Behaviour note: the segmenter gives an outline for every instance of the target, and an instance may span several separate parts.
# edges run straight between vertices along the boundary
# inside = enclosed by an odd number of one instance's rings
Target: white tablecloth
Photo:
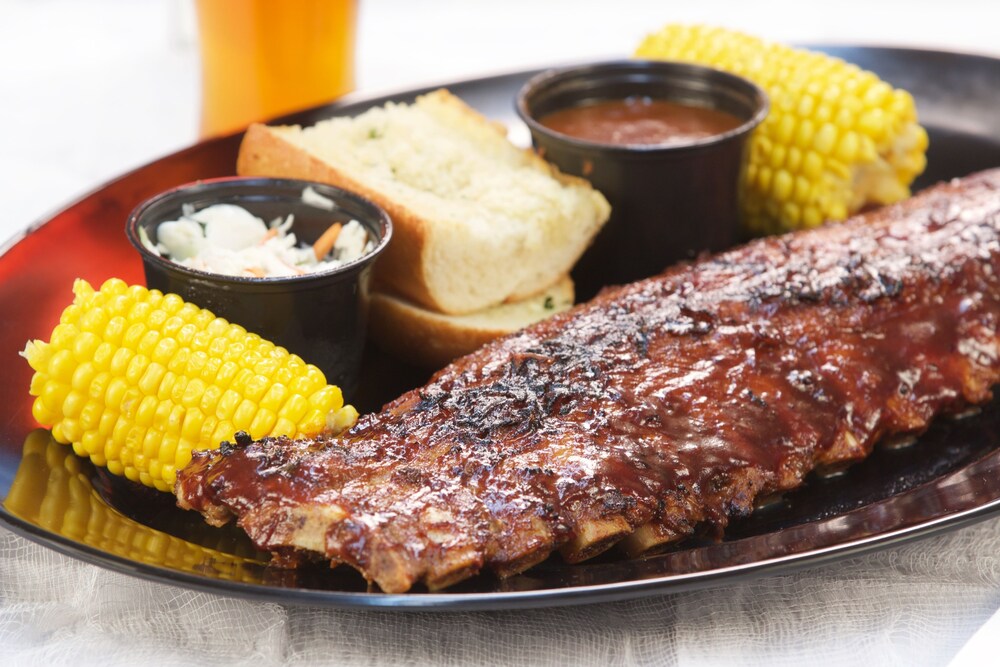
[[[251,664],[438,665],[495,664],[534,665],[797,665],[819,659],[825,664],[943,665],[1000,603],[1000,520],[993,520],[949,534],[798,573],[706,590],[619,603],[533,611],[451,614],[344,611],[243,601],[151,583],[78,562],[0,529],[0,664],[205,665]],[[2,240],[115,175],[196,141],[198,99],[197,66],[191,7],[183,0],[0,0],[0,177],[5,213],[0,222]],[[725,24],[782,40],[918,46],[1000,55],[996,32],[1000,10],[992,1],[793,2],[721,0],[681,3],[642,1],[450,1],[362,0],[359,47],[359,89],[374,91],[580,59],[626,55],[644,34],[671,20]]]

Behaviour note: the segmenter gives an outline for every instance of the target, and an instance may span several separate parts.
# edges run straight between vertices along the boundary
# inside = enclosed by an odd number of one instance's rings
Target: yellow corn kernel
[[[50,339],[50,343],[56,351],[68,351],[79,332],[78,328],[72,322],[62,322],[54,328]]]
[[[208,362],[208,355],[203,351],[197,350],[192,352],[187,361],[187,375],[192,378],[197,377],[201,374]]]
[[[122,338],[129,323],[120,315],[116,315],[110,318],[104,334],[104,340],[113,345],[116,349],[120,346]]]
[[[83,432],[78,420],[74,418],[63,417],[59,424],[62,436],[66,441],[74,444],[80,442],[83,434]]]
[[[223,363],[221,359],[213,357],[209,353],[208,359],[200,374],[200,378],[207,384],[213,384]]]
[[[154,362],[150,362],[144,371],[138,382],[139,387],[143,394],[150,396],[156,396],[162,381],[167,372],[165,367],[161,364]]]
[[[206,386],[199,403],[198,406],[205,414],[213,414],[220,398],[224,390],[215,384],[211,384]]]
[[[193,337],[191,343],[192,347],[197,350],[204,351],[209,349],[214,338],[205,330],[199,330]]]
[[[97,429],[99,435],[103,438],[109,438],[119,420],[119,413],[115,410],[110,409],[106,406],[101,416]],[[51,423],[47,421],[39,423]]]
[[[238,364],[232,361],[223,361],[215,378],[215,384],[223,388],[228,388],[241,369]]]
[[[81,440],[82,447],[89,455],[102,454],[105,441],[96,431],[87,430]]]
[[[128,364],[131,360],[133,353],[129,348],[123,347],[119,347],[112,357],[109,369],[113,376],[120,378],[124,377]]]
[[[98,336],[91,332],[83,329],[73,340],[73,354],[77,362],[89,361],[100,344],[101,340]]]
[[[211,441],[216,443],[220,443],[224,441],[231,441],[236,431],[231,421],[223,419],[220,419],[212,434]],[[293,423],[293,432],[295,427]]]
[[[232,419],[233,423],[237,430],[249,430],[252,421],[257,410],[257,404],[248,399],[244,399],[237,408],[233,415]]]
[[[71,382],[73,373],[75,371],[76,363],[70,350],[66,349],[58,349],[51,357],[47,366],[47,374],[55,381],[67,383]]]
[[[269,387],[271,381],[267,377],[255,373],[248,378],[243,388],[243,394],[249,400],[255,402],[259,402],[262,398]]]
[[[200,436],[202,425],[204,421],[204,416],[198,408],[194,407],[186,410],[181,427],[181,434],[183,439],[192,442],[197,442],[197,438]]]
[[[31,383],[29,387],[29,393],[36,395],[41,392],[44,387],[49,380],[47,374],[37,373],[32,376]]]
[[[35,400],[32,406],[32,417],[39,423],[54,423],[58,418],[57,414],[45,406],[44,402],[40,400]]]
[[[140,341],[147,332],[145,325],[141,322],[132,322],[125,331],[121,342],[122,346],[127,348],[133,351],[137,351]]]
[[[214,433],[220,422],[218,418],[210,414],[206,414],[201,427],[200,433],[196,436],[197,442],[211,441]]]
[[[270,433],[274,427],[277,420],[277,415],[273,412],[264,408],[259,408],[253,418],[247,430],[253,438],[259,438]]]
[[[153,417],[152,425],[156,430],[161,431],[169,432],[168,426],[170,417],[174,410],[175,406],[170,400],[165,400],[159,399]]]
[[[755,130],[750,140],[749,165],[743,185],[743,210],[746,226],[755,233],[771,233],[843,219],[868,205],[892,203],[909,195],[909,186],[926,165],[926,133],[919,125],[912,95],[892,87],[872,73],[824,54],[797,49],[726,29],[705,26],[672,24],[645,38],[636,50],[637,57],[692,62],[726,70],[750,79],[766,91],[772,105],[768,116]],[[806,179],[811,187],[792,187],[798,176]],[[800,159],[790,158],[793,146],[801,151]]]
[[[137,385],[143,376],[149,364],[149,358],[140,353],[136,353],[130,360],[125,370],[125,381],[131,385]]]
[[[254,375],[252,370],[241,366],[235,374],[230,384],[230,388],[242,393],[246,384]]]
[[[278,417],[272,431],[272,435],[277,436],[284,436],[293,437],[296,430],[295,424],[289,420],[283,417]]]
[[[330,414],[327,419],[327,428],[334,433],[340,433],[354,425],[359,416],[357,410],[351,405],[346,405]]]
[[[176,336],[178,343],[189,350],[193,351],[191,344],[194,337],[197,332],[197,327],[189,322],[186,322],[177,333]]]
[[[308,402],[301,394],[293,393],[286,401],[280,412],[280,416],[284,417],[295,423],[299,422],[304,416],[309,407]]]
[[[308,411],[308,412],[302,421],[304,428],[310,431],[317,432],[321,431],[326,427],[327,415],[318,410],[313,409]]]
[[[106,409],[103,402],[91,399],[88,403],[81,414],[81,424],[86,434],[90,434],[99,440],[100,446],[93,451],[100,451],[103,447],[103,443],[110,428],[105,420],[111,420],[117,418],[117,414]]]
[[[148,329],[139,340],[136,349],[137,353],[147,357],[150,356],[155,349],[160,337],[159,331]],[[155,318],[150,314],[149,324],[152,325]]]
[[[242,399],[242,395],[237,391],[232,389],[228,389],[222,395],[216,405],[216,416],[221,420],[230,420],[235,412]]]
[[[172,403],[177,404],[182,403],[186,390],[189,379],[185,374],[177,374],[173,383],[171,392],[169,398]]]
[[[70,391],[70,386],[60,383],[50,379],[45,385],[38,396],[49,410],[61,414],[63,402]]]
[[[78,417],[87,401],[86,396],[79,392],[71,389],[67,394],[62,405],[62,411],[64,415],[74,418]]]
[[[93,380],[97,374],[97,370],[92,362],[84,361],[77,366],[73,373],[70,384],[75,390],[82,392],[88,392]]]
[[[80,327],[85,331],[100,335],[106,329],[109,319],[109,313],[104,309],[93,309],[83,313],[80,319]]]
[[[115,350],[114,346],[106,341],[104,341],[96,349],[92,357],[92,361],[95,365],[95,366],[103,371],[108,369]]]
[[[159,384],[156,394],[157,398],[162,401],[166,400],[173,394],[173,388],[177,381],[178,375],[174,372],[167,370],[164,374]]]
[[[224,440],[233,440],[237,430],[248,430],[254,438],[270,435],[309,437],[323,430],[340,431],[354,423],[358,413],[344,404],[339,388],[329,385],[321,372],[285,350],[176,297],[111,279],[97,291],[80,279],[74,285],[75,301],[65,309],[48,342],[30,341],[22,353],[35,372],[28,391],[35,397],[31,412],[38,422],[50,426],[53,438],[73,446],[74,451],[117,474],[164,491],[172,490],[177,470],[188,464],[193,450],[216,448]]]
[[[179,402],[187,408],[194,408],[199,405],[204,394],[206,387],[205,383],[199,378],[195,377],[188,382],[184,392]]]
[[[173,356],[177,352],[178,345],[175,339],[161,336],[150,355],[152,361],[161,365],[165,365]]]
[[[147,394],[141,400],[135,415],[135,422],[142,427],[148,427],[153,425],[159,403],[155,394]]]
[[[333,410],[338,410],[342,407],[343,403],[341,390],[337,387],[332,385],[327,385],[310,395],[309,402],[310,406],[321,411],[322,411],[328,406],[333,406]]]
[[[267,391],[260,401],[260,406],[273,412],[277,413],[283,405],[290,391],[282,384],[272,382]]]

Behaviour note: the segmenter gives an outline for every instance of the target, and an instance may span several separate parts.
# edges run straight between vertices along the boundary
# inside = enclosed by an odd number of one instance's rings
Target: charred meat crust
[[[196,456],[177,481],[179,502],[217,522],[232,514],[263,549],[307,548],[356,568],[388,592],[403,592],[419,581],[436,589],[488,568],[504,576],[524,570],[558,550],[573,563],[619,543],[630,556],[663,547],[706,524],[721,533],[730,517],[751,512],[757,497],[794,488],[813,468],[862,459],[883,436],[924,430],[932,416],[986,400],[1000,376],[997,325],[1000,307],[1000,170],[934,187],[906,202],[820,229],[757,241],[630,285],[607,290],[587,304],[483,348],[443,369],[425,386],[403,395],[341,437],[302,442],[267,438]]]

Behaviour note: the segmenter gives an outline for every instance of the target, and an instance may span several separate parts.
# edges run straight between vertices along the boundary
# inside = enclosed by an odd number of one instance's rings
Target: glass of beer
[[[357,0],[195,0],[202,67],[202,107],[200,132],[204,138],[244,129],[248,124],[330,101],[353,89]]]

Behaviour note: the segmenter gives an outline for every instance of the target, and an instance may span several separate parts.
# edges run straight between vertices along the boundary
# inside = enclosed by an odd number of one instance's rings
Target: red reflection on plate
[[[144,283],[141,261],[123,234],[125,222],[130,211],[143,200],[171,187],[195,180],[233,174],[240,135],[201,144],[127,174],[60,212],[10,248],[0,259],[0,357],[6,372],[0,386],[0,401],[5,419],[0,424],[0,443],[21,442],[29,431],[36,426],[30,412],[31,398],[27,392],[32,370],[17,354],[30,338],[47,339],[61,312],[73,300],[72,285],[76,278],[82,278],[97,286],[110,277],[118,277],[129,283]]]

